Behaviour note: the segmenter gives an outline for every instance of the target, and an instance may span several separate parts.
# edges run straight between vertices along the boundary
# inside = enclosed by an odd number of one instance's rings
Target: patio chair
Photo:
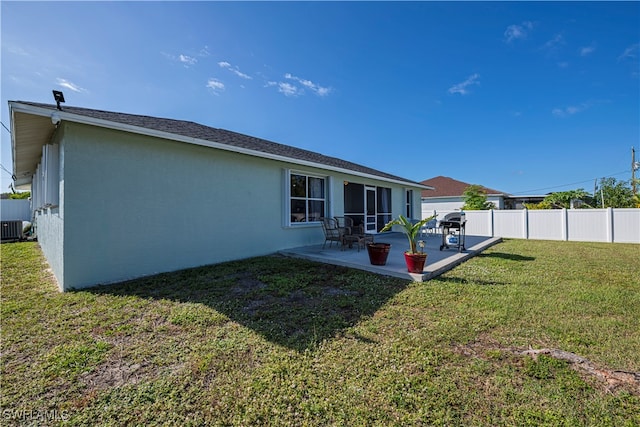
[[[336,220],[339,228],[345,229],[345,234],[351,234],[351,230],[352,231],[354,226],[354,222],[352,218],[343,216],[336,216],[334,217]]]
[[[347,243],[351,249],[353,243],[357,243],[358,253],[362,247],[364,249],[367,243],[374,243],[374,235],[365,233],[364,224],[360,224],[352,229],[352,233],[344,236],[343,239],[344,240],[342,249],[344,250],[344,247]]]
[[[429,234],[436,234],[437,228],[437,220],[434,218],[427,222],[420,230],[420,235],[425,237],[423,238],[427,238]]]
[[[338,221],[334,218],[326,217],[322,217],[321,220],[323,231],[325,236],[325,240],[323,244],[323,249],[325,248],[326,242],[330,242],[330,248],[333,242],[339,242],[342,246],[344,243],[344,239],[345,229],[338,226]]]

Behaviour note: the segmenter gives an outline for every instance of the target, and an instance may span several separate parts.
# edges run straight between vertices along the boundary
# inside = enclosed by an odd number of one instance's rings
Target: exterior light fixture
[[[54,100],[56,101],[57,107],[58,110],[62,110],[60,103],[64,103],[65,101],[64,96],[62,91],[58,91],[54,90],[51,92],[53,92]]]

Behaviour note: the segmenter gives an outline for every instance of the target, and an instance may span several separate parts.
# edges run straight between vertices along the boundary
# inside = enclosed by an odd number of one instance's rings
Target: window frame
[[[406,217],[410,219],[413,218],[414,212],[413,193],[413,189],[405,189],[405,207],[406,207],[405,211]]]
[[[312,225],[316,226],[321,223],[320,218],[328,215],[329,209],[330,177],[325,175],[298,170],[290,169],[286,169],[284,183],[284,212],[283,225],[286,227],[300,227]],[[294,176],[305,177],[305,196],[292,195],[292,180]],[[303,221],[294,221],[292,216],[297,214],[292,211],[292,205],[294,201],[303,201],[305,209]],[[321,197],[311,197],[309,184],[310,178],[320,180],[322,183],[321,187],[322,193]],[[309,221],[310,204],[321,202],[323,207],[313,221]]]

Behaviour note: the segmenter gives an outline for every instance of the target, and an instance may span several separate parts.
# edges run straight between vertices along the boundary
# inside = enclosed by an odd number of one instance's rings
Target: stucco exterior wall
[[[58,208],[50,208],[40,210],[35,213],[35,221],[37,228],[38,243],[57,281],[60,290],[64,290],[63,286],[64,280],[64,255],[63,251],[64,245],[64,223],[62,219]]]
[[[285,209],[284,170],[288,169],[326,176],[330,174],[326,171],[199,146],[66,122],[64,136],[64,191],[64,289],[79,288],[185,268],[274,253],[281,249],[318,243],[324,240],[320,224],[305,224],[286,227],[283,222]],[[329,181],[330,215],[339,215],[343,210],[343,181],[349,179],[392,188],[394,217],[403,212],[403,186],[333,173]]]

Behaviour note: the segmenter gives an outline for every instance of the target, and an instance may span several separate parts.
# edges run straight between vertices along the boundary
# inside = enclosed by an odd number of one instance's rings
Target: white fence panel
[[[527,210],[528,220],[528,239],[549,240],[566,240],[566,226],[565,222],[566,218],[566,210]]]
[[[625,243],[640,243],[640,209],[612,209],[612,225],[613,229],[612,234],[614,242]]]
[[[567,234],[568,240],[575,241],[607,242],[612,241],[610,235],[610,221],[608,221],[608,210],[604,209],[571,209],[567,211]]]
[[[466,211],[466,234],[470,235],[545,240],[559,240],[626,243],[640,243],[640,209],[599,209],[514,210]],[[443,220],[446,214],[454,211],[437,211],[439,221]],[[432,215],[433,211],[423,212],[423,217]]]
[[[3,221],[19,220],[26,221],[31,221],[31,215],[30,200],[26,199],[2,199],[0,205],[0,216]]]
[[[526,212],[522,210],[498,210],[493,211],[494,221],[494,230],[493,235],[508,238],[527,238],[525,228]]]
[[[484,236],[492,236],[493,230],[493,218],[490,211],[484,210],[480,210],[478,211],[465,211],[466,220],[465,233],[469,235]]]

